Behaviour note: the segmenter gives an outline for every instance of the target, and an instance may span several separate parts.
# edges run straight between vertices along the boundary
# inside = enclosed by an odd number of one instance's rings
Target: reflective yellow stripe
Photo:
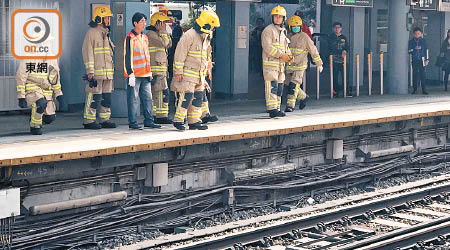
[[[110,53],[111,51],[109,47],[100,47],[98,48],[94,48],[94,54],[101,54]]]
[[[193,77],[201,79],[200,78],[200,73],[195,71],[185,69],[183,73],[185,76],[189,76]]]
[[[306,50],[295,48],[290,48],[291,52],[295,54],[300,54],[305,53],[308,51]]]
[[[198,58],[207,58],[207,55],[203,53],[201,52],[203,51],[189,51],[188,54],[188,56],[190,56]]]
[[[38,86],[32,83],[27,83],[25,87],[26,91],[36,90],[40,90],[41,88]]]
[[[276,67],[280,67],[281,63],[280,62],[272,61],[263,61],[263,65],[268,66]]]
[[[89,114],[89,111],[91,103],[93,98],[93,94],[92,93],[88,93],[88,94],[85,105],[84,115],[84,119],[91,120],[96,120],[96,116],[91,114]]]
[[[174,62],[174,67],[177,69],[183,69],[184,65],[184,63],[182,62]]]
[[[25,85],[17,85],[17,90],[18,92],[22,92],[25,91]]]
[[[170,36],[167,34],[161,34],[160,36],[168,40],[171,40]]]
[[[48,77],[48,73],[31,73],[30,76],[31,77],[42,79],[46,79]]]
[[[45,95],[49,96],[53,95],[53,90],[42,90],[44,94]]]
[[[107,119],[110,118],[111,114],[112,113],[106,112],[108,113],[99,113],[99,117],[103,119]]]
[[[287,65],[286,70],[291,70],[295,71],[300,70],[305,70],[307,69],[307,65],[302,65],[304,66],[288,66]]]
[[[57,90],[61,89],[61,84],[57,84],[53,86],[53,90]]]
[[[321,57],[319,56],[317,56],[313,58],[313,61],[316,62],[321,61]]]
[[[152,71],[159,72],[166,72],[168,70],[167,66],[151,66]]]
[[[149,48],[149,52],[153,53],[156,52],[160,51],[162,52],[166,52],[165,48],[161,47],[156,47],[150,46],[152,47],[147,47]]]

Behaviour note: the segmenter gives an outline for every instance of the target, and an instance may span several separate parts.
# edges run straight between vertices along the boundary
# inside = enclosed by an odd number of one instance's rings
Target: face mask
[[[292,32],[297,33],[301,31],[299,30],[301,30],[299,26],[295,26],[297,27],[292,27]]]

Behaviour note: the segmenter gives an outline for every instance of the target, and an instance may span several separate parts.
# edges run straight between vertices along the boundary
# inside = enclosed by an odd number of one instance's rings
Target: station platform
[[[89,131],[81,129],[82,117],[81,113],[60,113],[55,123],[44,127],[44,136],[33,136],[28,134],[28,114],[6,114],[0,115],[0,123],[2,127],[0,131],[0,167],[60,161],[154,150],[167,148],[271,136],[347,127],[413,119],[424,117],[441,116],[450,115],[450,94],[436,89],[428,95],[406,95],[362,96],[358,97],[317,100],[311,100],[306,109],[301,111],[297,110],[283,118],[270,119],[265,111],[264,100],[247,101],[217,102],[211,105],[212,113],[220,115],[220,121],[209,125],[209,129],[204,131],[191,131],[179,132],[171,125],[165,125],[160,129],[129,130],[126,118],[114,119],[119,126],[115,129],[109,130]]]

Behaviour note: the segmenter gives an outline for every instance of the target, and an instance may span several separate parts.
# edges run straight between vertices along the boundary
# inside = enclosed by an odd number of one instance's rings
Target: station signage
[[[438,1],[440,0],[408,0],[409,4],[411,5],[414,10],[437,10],[438,8]]]
[[[333,6],[352,7],[373,7],[373,0],[327,0],[327,3],[333,5]]]

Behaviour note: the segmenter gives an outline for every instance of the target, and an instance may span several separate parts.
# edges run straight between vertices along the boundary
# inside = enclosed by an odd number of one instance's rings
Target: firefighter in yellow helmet
[[[281,103],[281,99],[285,77],[284,70],[285,72],[285,64],[292,60],[292,56],[288,46],[289,42],[287,35],[286,29],[284,28],[286,19],[286,9],[278,5],[272,9],[271,14],[272,24],[268,25],[263,31],[261,36],[263,52],[262,51],[263,68],[263,72],[265,84],[265,90],[266,108],[271,118],[280,117],[284,117],[285,113],[280,110]]]
[[[321,73],[323,69],[323,64],[318,51],[313,42],[306,33],[302,32],[302,19],[298,16],[291,16],[288,21],[289,30],[294,34],[290,39],[290,49],[294,58],[292,63],[286,67],[286,72],[288,75],[289,81],[287,82],[288,92],[287,104],[285,112],[292,112],[295,107],[296,100],[300,100],[299,109],[304,109],[307,101],[309,97],[307,95],[300,87],[302,83],[305,70],[307,69],[308,60],[307,56],[309,52],[313,60]]]
[[[22,109],[31,106],[30,133],[34,135],[42,135],[42,124],[51,124],[56,118],[56,108],[54,99],[58,100],[60,107],[63,106],[63,94],[61,89],[59,69],[58,63],[56,59],[34,59],[30,60],[22,60],[20,63],[16,73],[16,80],[19,105]]]
[[[203,96],[203,92],[205,85],[206,77],[208,70],[213,66],[208,58],[208,49],[210,45],[210,41],[214,28],[219,27],[220,23],[219,18],[215,12],[210,10],[207,10],[202,12],[195,22],[193,27],[182,36],[176,48],[174,59],[174,72],[175,76],[172,82],[171,89],[177,93],[177,97],[176,110],[174,118],[174,126],[179,130],[185,130],[184,121],[187,115],[189,129],[195,129],[204,130],[209,127],[201,122]]]
[[[160,124],[172,124],[172,120],[168,118],[169,110],[169,100],[170,94],[167,83],[168,71],[168,50],[172,45],[172,41],[166,29],[166,22],[171,20],[165,13],[157,12],[150,17],[150,26],[147,27],[148,32],[147,34],[149,42],[149,48],[151,68],[153,74],[153,78],[151,82],[151,88],[153,100],[153,112],[155,116],[155,123]]]
[[[88,25],[91,27],[85,36],[82,48],[82,53],[87,75],[85,78],[88,83],[86,86],[86,100],[84,112],[84,120],[83,124],[85,129],[115,128],[116,124],[110,121],[111,111],[110,112],[111,102],[111,93],[113,89],[113,84],[114,66],[113,59],[114,45],[111,40],[109,34],[109,28],[113,14],[109,8],[105,6],[100,6],[94,9],[92,20]],[[97,121],[97,112],[100,119],[100,125]]]

